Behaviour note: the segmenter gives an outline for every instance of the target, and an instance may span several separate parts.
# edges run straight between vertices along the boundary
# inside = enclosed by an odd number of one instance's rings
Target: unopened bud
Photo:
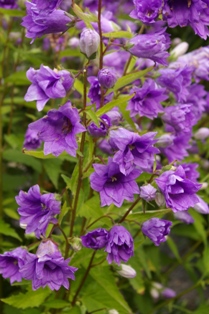
[[[98,74],[98,80],[102,87],[107,88],[105,89],[112,88],[114,86],[117,79],[117,76],[113,69],[104,68],[100,70]]]
[[[189,47],[189,44],[186,42],[182,42],[180,43],[171,51],[171,55],[172,55],[176,58],[177,58],[185,54],[187,51]]]
[[[156,191],[155,201],[159,207],[164,207],[165,205],[165,199],[162,193],[158,191],[157,193]]]
[[[121,269],[117,271],[119,275],[123,276],[121,277],[130,278],[134,278],[136,276],[136,272],[131,266],[123,264],[121,264]]]
[[[68,44],[71,48],[75,49],[75,48],[79,47],[79,39],[76,37],[71,37],[73,38],[69,39]]]
[[[202,214],[209,214],[209,207],[208,205],[201,197],[197,196],[199,200],[199,202],[194,205],[194,209],[198,212]]]
[[[100,40],[100,36],[99,35],[95,30],[87,28],[84,28],[80,36],[80,51],[85,54],[88,59],[93,58],[95,58],[96,52],[97,52]]]
[[[74,238],[70,238],[68,241],[72,248],[75,252],[80,251],[82,247],[81,243],[81,239],[76,237],[72,237]]]
[[[119,312],[117,310],[113,309],[112,309],[108,311],[108,314],[119,314]]]
[[[207,138],[208,136],[209,138],[209,128],[202,127],[204,128],[200,128],[194,135],[194,138],[199,140],[203,140]]]
[[[173,144],[173,138],[175,138],[171,135],[169,134],[165,134],[163,135],[157,139],[157,141],[156,146],[158,147],[165,148]]]

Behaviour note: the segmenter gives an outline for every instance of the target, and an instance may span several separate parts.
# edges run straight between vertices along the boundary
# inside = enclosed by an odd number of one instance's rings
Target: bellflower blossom
[[[21,269],[21,273],[24,279],[32,280],[32,289],[36,290],[41,287],[45,287],[47,286],[52,290],[59,290],[63,286],[67,289],[69,289],[69,279],[74,280],[75,278],[74,274],[77,270],[77,268],[68,265],[70,260],[70,259],[64,260],[60,252],[55,244],[52,241],[48,240],[46,242],[42,242],[39,246],[36,254],[27,253],[25,264]]]
[[[155,33],[145,34],[141,34],[136,36],[131,39],[129,43],[134,46],[128,49],[130,53],[139,58],[146,58],[150,59],[155,62],[164,65],[168,65],[167,58],[169,57],[169,53],[167,51],[170,45],[170,40],[169,36],[166,32],[165,34],[165,29],[161,29],[161,30]]]
[[[68,16],[66,15],[65,11],[61,10],[55,10],[50,13],[45,15],[41,14],[40,15],[39,9],[38,9],[36,4],[31,2],[26,1],[26,4],[27,14],[23,19],[21,25],[25,27],[27,31],[26,32],[26,37],[28,38],[32,38],[31,44],[36,38],[37,38],[47,34],[65,32],[69,27],[72,22],[72,19]]]
[[[18,212],[21,216],[20,220],[20,224],[26,225],[26,234],[34,232],[37,238],[44,236],[49,223],[57,224],[57,220],[54,216],[60,213],[60,209],[61,203],[60,201],[56,200],[55,194],[51,193],[43,194],[40,193],[40,189],[38,185],[34,185],[27,191],[29,192],[20,191],[18,196],[15,197],[17,204],[19,205]]]
[[[154,161],[154,155],[160,151],[152,145],[157,142],[154,138],[156,134],[155,132],[149,132],[141,136],[134,132],[131,132],[123,128],[119,128],[116,130],[111,130],[110,133],[110,141],[109,139],[110,144],[113,148],[118,150],[113,157],[113,161],[119,165],[120,170],[124,175],[128,175],[135,167],[138,167],[141,171],[152,172],[152,169]]]
[[[93,124],[93,122],[89,125],[87,129],[90,135],[94,137],[103,137],[107,135],[108,130],[111,125],[111,121],[108,115],[105,114],[100,117],[100,122],[98,127],[94,122]]]
[[[143,223],[141,229],[144,235],[148,237],[156,246],[159,246],[161,242],[165,242],[166,241],[166,237],[170,232],[170,228],[172,224],[170,221],[157,218],[151,218]]]
[[[101,84],[99,82],[98,78],[93,76],[91,76],[87,79],[90,84],[90,86],[88,96],[90,98],[91,102],[96,104],[96,109],[98,109],[100,108],[101,96]],[[110,101],[113,95],[113,93],[110,93],[104,97],[104,104]]]
[[[70,155],[75,157],[78,146],[76,139],[76,134],[83,132],[86,130],[80,123],[80,117],[77,109],[72,107],[71,103],[69,101],[61,107],[60,106],[58,110],[54,109],[50,110],[46,116],[30,124],[29,123],[29,128],[34,131],[38,132],[39,137],[44,143],[44,154],[47,155],[51,153],[56,157],[60,155],[64,150]]]
[[[109,233],[109,238],[105,250],[108,253],[107,260],[110,265],[113,262],[117,263],[119,266],[122,260],[122,262],[127,262],[133,255],[133,248],[134,250],[133,243],[133,239],[131,235],[125,227],[121,226],[113,226]]]
[[[163,194],[165,198],[166,204],[167,207],[172,209],[175,212],[187,210],[189,207],[193,207],[199,200],[196,192],[200,189],[201,185],[188,179],[186,176],[184,168],[182,166],[178,166],[178,167],[175,171],[171,170],[165,172],[155,180],[158,186]]]
[[[3,253],[5,254],[0,254],[0,274],[2,274],[3,278],[10,278],[10,282],[11,284],[16,281],[21,283],[22,279],[22,275],[20,272],[21,267],[25,264],[25,259],[28,252],[20,247],[10,251]]]
[[[65,97],[67,93],[71,88],[73,84],[74,80],[69,72],[65,70],[58,71],[57,69],[52,70],[47,66],[41,65],[40,70],[35,70],[34,68],[30,68],[27,72],[27,78],[31,81],[32,85],[28,89],[26,94],[24,98],[26,101],[30,101],[37,100],[37,106],[38,112],[42,110],[49,99],[53,99]]]
[[[133,0],[133,1],[135,8],[131,13],[130,16],[133,18],[141,20],[144,24],[154,23],[160,12],[160,10],[162,6],[162,0],[149,0],[151,1],[143,0]]]
[[[118,207],[122,207],[121,206],[124,200],[133,201],[134,199],[134,194],[139,194],[139,188],[135,180],[139,176],[141,171],[134,169],[126,176],[121,172],[117,163],[113,162],[112,158],[109,157],[107,165],[95,164],[93,165],[95,172],[91,174],[90,178],[90,182],[92,189],[100,193],[101,206],[109,206],[110,204],[114,204]]]
[[[41,142],[38,136],[37,132],[33,131],[28,128],[26,132],[24,142],[23,147],[29,150],[34,150],[40,147],[41,146]]]
[[[97,250],[105,247],[108,241],[109,237],[109,233],[106,229],[100,228],[99,228],[89,232],[85,235],[81,237],[82,243],[83,246],[89,248]]]
[[[112,88],[116,82],[117,78],[117,76],[114,70],[113,69],[103,68],[98,73],[98,80],[101,86],[107,89]]]
[[[57,8],[58,8],[62,1],[63,0],[32,0],[32,3],[36,5],[37,11],[42,15],[47,15],[51,13]]]
[[[165,90],[164,88],[160,88],[152,79],[147,79],[144,84],[141,88],[135,87],[131,89],[130,93],[135,93],[135,95],[131,99],[128,104],[127,109],[131,111],[130,115],[132,116],[130,117],[135,117],[136,115],[149,117],[147,118],[151,119],[155,118],[159,115],[157,114],[163,112],[163,108],[160,102],[165,100],[169,97],[165,94]]]

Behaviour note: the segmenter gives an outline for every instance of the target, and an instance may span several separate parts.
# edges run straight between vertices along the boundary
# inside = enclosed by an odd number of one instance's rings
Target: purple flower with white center
[[[113,262],[117,263],[119,266],[121,262],[127,262],[133,255],[134,246],[133,243],[133,239],[131,235],[125,227],[121,226],[114,226],[109,232],[109,238],[105,251],[108,253],[107,260],[110,265]]]
[[[162,0],[153,0],[149,1],[145,0],[133,0],[133,1],[135,8],[131,13],[130,16],[133,18],[141,20],[144,23],[154,23],[158,16],[160,12],[160,10],[162,6]]]
[[[149,117],[147,118],[151,119],[155,118],[159,115],[157,114],[163,112],[163,108],[161,104],[159,103],[167,99],[169,97],[165,94],[165,90],[164,88],[160,88],[152,79],[147,79],[143,86],[141,88],[135,87],[131,89],[130,93],[135,93],[135,95],[131,99],[128,104],[127,109],[131,111],[130,115],[132,116],[130,117],[135,117],[136,115]]]
[[[192,127],[196,124],[197,120],[194,114],[193,115],[192,105],[188,104],[178,104],[178,105],[166,107],[164,110],[164,115],[163,113],[162,119],[166,124],[166,128],[165,126],[166,131],[170,131],[170,132],[174,131],[177,133],[184,131],[182,132],[188,133],[192,131]]]
[[[98,127],[95,123],[91,123],[88,127],[87,129],[90,135],[94,137],[103,137],[107,135],[109,127],[111,126],[111,122],[110,119],[107,114],[105,114],[100,117],[100,122]]]
[[[96,109],[98,109],[100,108],[101,96],[101,86],[99,82],[97,77],[91,76],[89,78],[88,76],[88,81],[90,84],[91,85],[89,89],[88,97],[90,98],[91,102],[96,104]],[[104,97],[104,104],[110,101],[113,95],[113,93],[110,93]]]
[[[41,65],[40,70],[35,70],[34,68],[30,68],[27,72],[27,78],[31,81],[32,85],[28,89],[26,94],[24,98],[27,101],[32,101],[37,100],[37,106],[38,112],[42,110],[49,99],[62,98],[66,96],[68,91],[70,90],[73,85],[74,80],[69,72],[65,70],[58,71],[57,69],[52,70],[47,66]]]
[[[148,237],[156,246],[159,246],[161,242],[165,242],[166,241],[166,237],[170,232],[170,228],[172,224],[170,221],[157,218],[151,218],[143,223],[141,229],[144,235]]]
[[[179,220],[183,222],[183,223],[190,224],[194,223],[194,220],[192,216],[186,211],[182,211],[174,213],[174,217]]]
[[[58,8],[62,1],[63,0],[33,0],[32,3],[36,5],[37,11],[42,15],[47,15],[51,13],[57,8]]]
[[[18,7],[17,2],[17,0],[0,0],[0,8],[9,9],[14,9]]]
[[[81,237],[82,243],[83,246],[89,248],[97,250],[105,247],[108,241],[109,237],[109,233],[106,229],[100,228],[94,230],[89,232],[85,235]]]
[[[34,185],[27,191],[29,192],[20,191],[18,196],[15,197],[17,204],[19,205],[18,212],[21,217],[20,220],[20,224],[26,225],[26,234],[34,232],[37,238],[44,236],[49,223],[57,224],[57,220],[54,216],[60,213],[61,202],[56,199],[56,195],[52,193],[42,194],[40,193],[40,189],[38,185]]]
[[[197,196],[198,198],[198,204],[197,202],[194,206],[194,209],[198,212],[202,214],[209,214],[209,207],[208,205],[201,197]]]
[[[191,140],[191,132],[187,133],[179,133],[175,135],[173,135],[173,143],[167,147],[165,148],[160,148],[160,150],[167,158],[169,162],[176,160],[180,161],[181,160],[188,155],[187,151],[191,146],[189,143],[190,138]]]
[[[138,35],[131,39],[129,43],[134,46],[128,49],[130,53],[139,58],[146,58],[150,59],[155,62],[164,65],[168,65],[167,58],[169,57],[169,53],[167,51],[170,45],[170,40],[169,35],[165,33],[165,29],[162,29],[162,30],[153,34],[142,34]]]
[[[120,172],[119,166],[117,163],[113,162],[112,158],[108,158],[108,165],[95,164],[93,165],[95,172],[91,174],[90,179],[91,188],[96,191],[100,193],[101,205],[102,207],[108,205],[114,204],[118,207],[122,207],[121,206],[124,200],[133,201],[134,199],[134,194],[139,194],[139,188],[135,180],[139,176],[141,171],[134,169],[129,174],[125,176],[124,174]]]
[[[23,146],[25,148],[28,150],[34,150],[40,147],[41,146],[41,142],[37,133],[38,132],[33,131],[28,128],[26,132]]]
[[[80,117],[77,109],[72,107],[71,103],[69,101],[61,107],[60,106],[58,110],[54,109],[50,110],[46,116],[30,124],[29,123],[29,128],[34,131],[38,132],[39,137],[44,143],[44,155],[52,154],[57,157],[63,152],[66,151],[70,155],[75,157],[78,146],[76,139],[76,134],[81,133],[87,130],[81,125],[80,121]]]
[[[101,86],[107,89],[112,88],[115,84],[117,80],[117,76],[114,70],[113,69],[103,68],[98,73],[98,80]]]
[[[69,289],[69,279],[74,280],[75,276],[74,274],[77,270],[77,268],[68,265],[70,260],[70,259],[64,260],[60,252],[55,244],[50,240],[45,241],[40,244],[36,254],[31,254],[29,253],[26,257],[25,265],[21,269],[21,273],[24,279],[32,280],[32,289],[36,290],[41,287],[45,287],[47,286],[52,290],[59,290],[63,286],[67,289]]]
[[[175,171],[171,170],[165,172],[155,180],[158,186],[163,194],[165,198],[166,204],[167,207],[172,209],[175,212],[187,210],[190,207],[194,207],[194,205],[198,203],[199,199],[196,193],[201,187],[202,185],[187,179],[185,171],[182,166],[178,166],[178,167]]]
[[[26,1],[27,16],[23,17],[21,25],[25,27],[27,31],[26,32],[26,37],[28,38],[32,38],[31,44],[32,43],[33,43],[35,39],[42,36],[47,34],[65,32],[69,28],[71,23],[72,23],[72,19],[62,10],[55,10],[51,12],[52,13],[46,15],[40,14],[36,4],[31,2]]]
[[[150,201],[154,200],[155,199],[157,190],[150,184],[146,184],[148,185],[141,186],[140,189],[140,197],[145,200],[149,202]]]
[[[179,0],[172,1],[166,0],[164,4],[163,10],[162,12],[164,20],[166,20],[168,24],[171,28],[178,26],[184,27],[188,25],[192,27],[196,34],[197,34],[205,40],[209,34],[208,25],[209,27],[209,13],[208,0],[185,1]]]
[[[95,30],[88,28],[84,28],[81,33],[80,38],[80,51],[85,54],[87,58],[92,58],[96,52],[97,52],[100,40],[100,36],[99,35]]]
[[[192,77],[193,68],[189,66],[186,66],[182,68],[172,69],[170,68],[166,69],[162,69],[159,71],[161,75],[157,80],[158,83],[169,91],[173,93],[178,101],[185,101],[187,96],[189,95],[188,87],[190,86]]]
[[[20,270],[25,263],[25,259],[28,252],[20,247],[10,251],[3,253],[5,254],[0,254],[0,274],[2,274],[3,278],[10,278],[10,282],[11,284],[16,281],[19,282],[23,281],[22,280],[22,275],[20,272]]]
[[[111,130],[109,134],[110,134],[110,138],[109,142],[113,149],[118,150],[113,157],[113,161],[119,165],[120,171],[125,175],[127,175],[137,166],[140,170],[148,172],[152,172],[152,169],[154,161],[154,155],[160,151],[152,145],[157,142],[154,138],[156,134],[155,132],[149,132],[141,136],[135,132],[131,132],[123,128],[119,128],[116,130]]]

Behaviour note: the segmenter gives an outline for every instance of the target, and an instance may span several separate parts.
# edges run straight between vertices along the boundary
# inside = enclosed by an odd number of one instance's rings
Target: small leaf
[[[44,303],[43,302],[43,306],[46,306],[48,308],[60,309],[62,308],[69,307],[70,305],[70,303],[66,301],[57,299],[55,300],[51,300]]]
[[[128,215],[127,219],[131,219],[134,220],[139,223],[142,223],[154,217],[158,218],[162,218],[165,214],[169,213],[172,211],[169,209],[159,209],[161,210],[150,211],[152,210],[146,211],[146,213],[141,212],[139,213],[133,213]]]
[[[119,107],[123,105],[123,104],[128,102],[133,96],[134,95],[127,95],[129,96],[125,95],[127,96],[122,96],[117,99],[110,102],[105,105],[96,112],[96,115],[99,117],[105,113],[109,111],[113,108],[115,107]]]
[[[103,34],[102,33],[103,37],[112,38],[127,38],[131,39],[133,36],[133,34],[131,32],[127,31],[118,31],[114,32],[104,33]]]
[[[20,10],[14,9],[6,9],[0,8],[0,14],[1,14],[13,17],[23,17],[25,14],[25,12]]]
[[[0,220],[0,234],[1,234],[15,238],[19,240],[19,241],[23,241],[22,240],[16,232],[10,225],[6,223],[2,220]]]
[[[44,167],[49,178],[57,189],[58,189],[58,180],[60,175],[61,167],[63,161],[59,159],[47,159],[49,160],[44,160]]]

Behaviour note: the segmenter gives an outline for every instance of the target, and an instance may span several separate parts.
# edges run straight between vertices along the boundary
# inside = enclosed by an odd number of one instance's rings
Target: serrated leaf
[[[119,107],[125,103],[125,104],[134,96],[132,95],[127,95],[129,96],[125,95],[127,96],[122,96],[117,99],[110,102],[105,105],[96,112],[97,117],[99,117],[105,113],[109,111],[113,108],[115,107]]]
[[[6,223],[1,219],[0,222],[0,234],[1,234],[15,238],[19,240],[19,241],[23,241],[22,240],[16,232],[10,225]]]
[[[20,293],[16,295],[11,296],[11,297],[1,299],[1,301],[5,303],[15,307],[21,309],[31,308],[41,306],[44,301],[51,293],[51,291],[47,288],[43,289],[41,288],[35,291],[31,291],[24,293]]]

